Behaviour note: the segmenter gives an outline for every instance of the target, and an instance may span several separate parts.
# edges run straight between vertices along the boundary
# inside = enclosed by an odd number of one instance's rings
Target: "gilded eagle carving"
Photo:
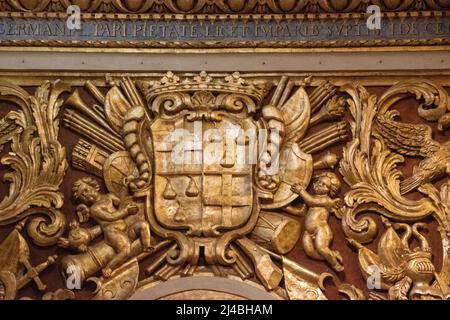
[[[434,181],[450,173],[450,141],[442,144],[432,139],[432,132],[430,127],[425,125],[409,124],[393,121],[394,113],[389,113],[377,118],[377,123],[380,128],[379,132],[384,138],[389,147],[406,156],[419,157],[424,159],[415,167],[412,176],[402,181],[400,185],[401,193],[404,194],[414,190],[422,184]]]

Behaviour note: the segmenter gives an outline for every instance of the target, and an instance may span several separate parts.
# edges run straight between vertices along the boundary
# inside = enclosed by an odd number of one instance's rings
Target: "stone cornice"
[[[379,5],[382,11],[391,11],[395,12],[425,10],[450,10],[450,1],[444,0],[345,0],[218,0],[98,0],[0,0],[0,10],[4,12],[65,12],[69,5],[78,5],[83,12],[94,13],[158,13],[181,14],[243,14],[254,13],[261,14],[326,13],[366,12],[367,6],[373,4]]]

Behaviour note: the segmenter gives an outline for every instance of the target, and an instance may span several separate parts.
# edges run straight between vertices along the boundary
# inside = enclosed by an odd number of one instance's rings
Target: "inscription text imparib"
[[[182,20],[124,20],[120,19],[98,20],[87,19],[82,21],[81,30],[68,30],[64,19],[40,19],[8,18],[0,18],[0,40],[39,40],[72,41],[193,41],[271,41],[282,40],[286,41],[353,40],[384,40],[418,38],[422,40],[433,38],[448,38],[450,34],[450,21],[442,17],[426,18],[394,18],[382,20],[381,30],[368,30],[365,19],[350,19],[334,21],[310,20],[223,20],[219,21],[211,20],[198,20],[194,21]]]

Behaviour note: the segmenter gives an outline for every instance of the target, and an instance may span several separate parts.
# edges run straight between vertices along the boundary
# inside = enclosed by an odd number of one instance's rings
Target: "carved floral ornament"
[[[340,86],[328,81],[311,87],[311,76],[298,82],[281,75],[277,81],[249,78],[236,73],[223,77],[211,76],[204,72],[192,77],[169,72],[159,79],[107,78],[107,88],[99,88],[88,80],[84,88],[73,89],[61,82],[45,82],[33,92],[4,81],[0,82],[0,100],[13,107],[0,121],[0,143],[3,149],[1,163],[10,169],[3,177],[9,192],[0,203],[0,225],[14,227],[0,242],[0,297],[4,299],[24,298],[20,290],[33,281],[44,299],[70,299],[90,281],[97,286],[93,299],[126,299],[141,290],[178,277],[194,277],[201,274],[251,281],[283,299],[325,299],[328,281],[335,282],[341,293],[351,299],[445,299],[449,298],[450,174],[450,142],[434,139],[438,132],[444,133],[450,126],[450,103],[447,91],[437,83],[413,78],[396,84],[380,95],[372,94],[361,85],[350,83]],[[207,133],[209,129],[219,135],[231,128],[257,133],[259,151],[255,163],[240,163],[235,153],[225,152],[220,163],[207,163],[204,150],[221,139]],[[379,286],[370,290],[340,281],[337,275],[346,271],[347,257],[341,253],[344,245],[351,249],[359,264],[361,279],[368,279],[378,270]],[[178,129],[189,135],[200,124],[201,143],[183,155],[199,161],[176,163],[171,157],[176,147],[168,137]],[[38,275],[47,269],[70,279],[76,271],[81,289],[62,287],[52,292]],[[421,123],[404,122],[396,106],[405,99],[415,99],[421,104],[415,111]],[[42,248],[59,248],[57,254],[42,258],[41,264],[34,266],[29,262],[36,250],[31,250],[29,241]],[[234,150],[252,151],[252,144],[244,137],[238,136],[227,143]],[[74,147],[66,147],[60,140],[61,125],[78,138]],[[84,174],[70,183],[71,194],[64,193],[69,168]],[[411,174],[404,175],[400,168],[413,158],[418,162]],[[320,272],[306,268],[305,258],[322,267]],[[430,238],[430,231],[438,235],[442,252]],[[304,259],[291,258],[292,250],[306,253]],[[74,213],[63,209],[67,201],[75,204]],[[344,244],[333,242],[334,235],[343,235]],[[341,222],[339,228],[330,228],[330,219]],[[280,170],[271,171],[269,167],[276,162]],[[92,95],[88,103],[81,91]],[[330,152],[337,147],[342,148],[342,154]],[[429,228],[432,220],[439,228]]]
[[[442,10],[450,7],[450,2],[446,0],[376,0],[370,1],[362,0],[248,0],[167,0],[62,0],[0,0],[0,9],[8,11],[59,12],[64,11],[69,5],[78,5],[83,12],[106,13],[112,12],[129,13],[168,13],[185,14],[208,13],[220,14],[247,13],[275,14],[292,13],[318,13],[323,12],[327,13],[342,12],[364,12],[369,4],[376,4],[386,11],[426,10]]]

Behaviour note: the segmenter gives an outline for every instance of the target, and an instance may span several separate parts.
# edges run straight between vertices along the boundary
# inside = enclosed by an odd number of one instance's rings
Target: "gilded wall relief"
[[[306,13],[364,12],[369,2],[365,0],[353,0],[349,1],[329,0],[251,0],[247,1],[241,0],[125,0],[97,0],[93,1],[81,0],[46,0],[42,1],[32,0],[0,0],[0,9],[23,12],[31,11],[36,12],[48,11],[53,12],[63,12],[71,5],[78,5],[83,11],[107,13],[111,12],[130,13],[167,13],[186,14],[207,13],[211,14],[256,13],[261,14]],[[450,5],[447,0],[408,0],[404,1],[394,0],[376,0],[370,2],[379,6],[384,10],[389,11],[420,10],[435,10],[448,9]]]
[[[0,207],[0,298],[5,299],[71,299],[75,298],[126,299],[150,287],[179,278],[206,275],[254,284],[283,299],[445,299],[449,297],[450,175],[450,148],[447,131],[450,126],[448,89],[431,80],[410,78],[389,87],[370,88],[351,81],[339,85],[331,81],[315,81],[314,77],[256,76],[233,73],[225,75],[167,73],[158,77],[106,76],[103,82],[86,81],[84,87],[72,87],[62,81],[46,81],[37,87],[22,87],[2,81],[0,85],[2,116],[0,123],[2,152],[3,198]],[[89,283],[95,283],[95,291],[90,290]]]

